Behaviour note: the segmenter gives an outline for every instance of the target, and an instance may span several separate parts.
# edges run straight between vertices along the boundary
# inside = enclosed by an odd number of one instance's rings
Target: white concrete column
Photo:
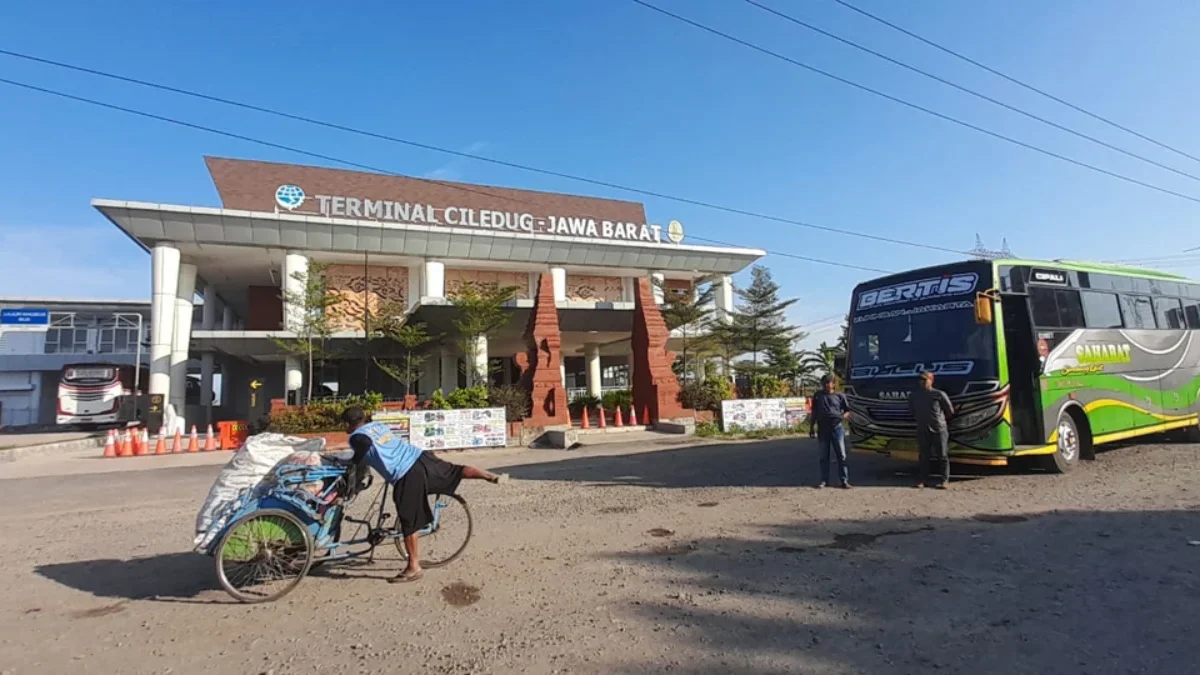
[[[476,340],[472,367],[468,368],[467,375],[467,386],[470,387],[479,384],[486,386],[489,380],[488,365],[488,339],[486,335],[480,335]]]
[[[196,265],[184,263],[179,265],[178,280],[175,298],[175,318],[170,363],[170,400],[179,418],[183,418],[186,424],[185,411],[187,368],[193,315],[196,274]]]
[[[216,319],[221,304],[214,290],[205,286],[203,296],[201,328],[204,330],[214,330],[216,323]]]
[[[411,311],[419,302],[422,294],[421,289],[421,277],[422,265],[410,265],[408,268],[408,280],[405,305],[406,309]]]
[[[714,301],[716,309],[715,315],[718,320],[728,323],[732,320],[732,314],[734,310],[734,293],[732,279],[728,276],[722,276],[718,281],[714,282]]]
[[[234,312],[230,307],[226,306],[222,308],[221,329],[224,331],[229,331],[234,329]]]
[[[567,297],[567,291],[566,272],[565,268],[559,267],[552,267],[550,270],[553,283],[554,295],[555,303],[565,301]]]
[[[444,265],[441,261],[427,260],[424,264],[422,283],[422,296],[440,299],[445,299],[445,269]]]
[[[287,254],[284,259],[282,277],[284,330],[295,331],[299,325],[303,323],[304,318],[303,314],[304,310],[303,304],[291,300],[304,294],[307,285],[308,263],[308,258],[298,254]]]
[[[655,272],[651,274],[653,296],[655,300],[656,304],[664,304],[665,290],[663,286],[665,279],[663,274]]]
[[[170,399],[171,357],[175,324],[175,298],[179,279],[180,253],[178,249],[159,244],[152,249],[152,289],[150,331],[150,378],[148,391],[152,394],[160,394]]]
[[[636,293],[634,279],[630,277],[621,277],[622,295],[622,301],[631,303],[635,301],[635,295]]]
[[[205,411],[205,424],[212,424],[213,420],[212,409],[215,364],[214,361],[215,355],[211,352],[204,352],[201,356],[201,384],[200,401]]]
[[[602,377],[601,366],[600,345],[596,343],[586,343],[585,348],[586,376],[589,395],[599,398],[602,393]]]
[[[417,391],[412,393],[419,393],[423,395],[429,395],[440,386],[439,374],[440,372],[440,353],[435,350],[427,355],[427,357],[422,364],[420,377],[417,383]]]
[[[284,364],[284,374],[285,392],[294,391],[299,391],[304,386],[304,362],[298,356],[286,356]]]
[[[443,347],[440,354],[441,368],[441,383],[440,388],[443,394],[447,394],[457,389],[458,362],[457,353],[451,348]]]
[[[565,360],[560,357],[560,380],[565,390],[566,387]]]

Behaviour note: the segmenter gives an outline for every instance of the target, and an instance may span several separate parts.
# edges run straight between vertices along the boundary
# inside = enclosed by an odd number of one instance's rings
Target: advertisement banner
[[[380,411],[372,416],[374,420],[386,424],[410,443],[424,450],[441,450],[486,447],[504,447],[508,441],[505,408],[398,411]]]
[[[792,397],[791,398],[757,399],[742,399],[722,401],[722,429],[727,432],[734,427],[746,431],[776,428],[776,429],[796,427],[808,417],[807,397]]]

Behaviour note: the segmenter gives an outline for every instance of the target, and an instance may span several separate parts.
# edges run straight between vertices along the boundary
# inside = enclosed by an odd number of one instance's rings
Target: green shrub
[[[719,413],[721,409],[721,401],[732,399],[732,390],[728,381],[721,378],[711,378],[701,382],[689,382],[682,386],[678,397],[681,404],[693,410],[707,410]]]
[[[629,408],[633,403],[632,390],[626,389],[624,390],[616,390],[604,392],[601,398],[602,405],[605,409],[610,411],[614,410],[618,407],[625,408]]]
[[[506,420],[510,422],[519,421],[528,417],[530,410],[530,393],[521,387],[512,385],[505,385],[488,388],[488,399],[492,407],[504,407],[506,412]]]
[[[359,406],[369,415],[381,407],[383,399],[382,394],[369,392],[365,394],[338,398],[316,399],[305,405],[289,407],[276,411],[270,415],[270,431],[288,434],[321,433],[344,431],[344,425],[341,419],[342,413],[349,407]]]
[[[436,389],[431,395],[428,401],[429,408],[437,410],[447,410],[452,408],[452,406],[440,389]]]
[[[777,378],[767,375],[757,375],[753,377],[752,386],[753,398],[781,398],[787,396],[789,391],[787,383]]]
[[[456,409],[484,408],[489,406],[488,397],[488,389],[483,385],[461,388],[452,391],[446,398],[451,408]]]
[[[722,433],[715,422],[697,422],[695,429],[695,436],[704,438],[715,437],[722,435]]]
[[[602,399],[588,394],[579,394],[567,405],[572,415],[581,415],[584,408],[594,412],[601,403]]]

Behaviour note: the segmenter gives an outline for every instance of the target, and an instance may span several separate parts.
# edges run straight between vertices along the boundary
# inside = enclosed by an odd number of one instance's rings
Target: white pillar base
[[[602,396],[602,377],[601,366],[600,345],[596,343],[587,343],[585,346],[585,356],[587,384],[589,395],[598,398]]]

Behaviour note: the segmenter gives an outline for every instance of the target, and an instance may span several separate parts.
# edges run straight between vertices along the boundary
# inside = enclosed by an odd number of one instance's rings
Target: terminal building
[[[561,378],[569,396],[629,387],[635,288],[639,279],[653,278],[657,303],[668,293],[691,293],[698,283],[714,283],[717,313],[733,311],[732,276],[766,254],[757,249],[691,245],[680,222],[650,223],[641,203],[304,166],[209,157],[205,160],[220,199],[220,207],[94,199],[93,206],[151,256],[152,280],[148,353],[150,394],[164,394],[172,412],[192,424],[247,418],[269,399],[299,400],[308,387],[306,363],[280,349],[275,338],[288,337],[303,311],[294,302],[312,265],[320,264],[327,289],[338,301],[327,309],[337,321],[325,347],[333,353],[312,373],[314,396],[374,391],[399,398],[403,388],[372,364],[397,355],[385,340],[365,340],[370,315],[386,306],[401,307],[408,323],[423,322],[438,339],[423,347],[426,357],[415,390],[420,397],[470,384],[470,372],[487,372],[490,384],[517,383],[514,355],[525,351],[524,334],[542,274],[551,276],[561,335]],[[508,324],[481,341],[473,351],[474,368],[466,368],[453,321],[456,292],[471,282],[516,287]],[[188,373],[199,376],[200,396],[187,397]],[[218,375],[225,391],[212,396]]]

